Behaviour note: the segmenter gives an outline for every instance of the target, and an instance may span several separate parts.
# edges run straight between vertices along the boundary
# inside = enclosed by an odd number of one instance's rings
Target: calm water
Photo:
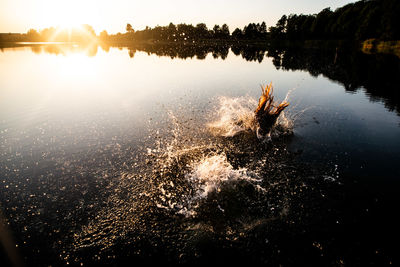
[[[396,216],[400,170],[400,105],[398,89],[400,59],[389,55],[370,55],[342,50],[289,50],[249,47],[191,48],[152,47],[148,48],[84,47],[69,44],[53,45],[37,44],[3,48],[0,55],[0,202],[4,220],[12,237],[8,239],[23,261],[35,265],[151,263],[175,264],[244,262],[258,264],[356,265],[369,263],[381,265],[398,262],[393,244],[399,221]],[[283,100],[289,92],[290,105],[285,115],[293,125],[293,135],[274,139],[272,143],[262,143],[250,131],[239,131],[232,123],[237,117],[251,115],[260,94],[260,85],[273,82],[275,98]],[[218,122],[221,129],[217,133],[208,126]]]

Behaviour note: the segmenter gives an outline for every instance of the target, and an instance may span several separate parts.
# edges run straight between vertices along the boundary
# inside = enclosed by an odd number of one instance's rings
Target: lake
[[[366,54],[343,45],[333,47],[287,48],[257,45],[209,46],[182,45],[86,46],[74,44],[21,44],[2,46],[0,56],[0,201],[5,227],[1,239],[12,247],[1,251],[3,262],[25,262],[29,265],[153,264],[183,264],[236,263],[280,265],[385,265],[398,263],[394,244],[399,222],[395,211],[399,202],[400,152],[400,99],[399,95],[400,59],[389,54]],[[293,134],[274,137],[270,143],[256,138],[255,133],[235,122],[252,116],[263,86],[271,82],[274,87],[274,97],[281,101],[288,97],[289,106],[285,111],[285,121]]]

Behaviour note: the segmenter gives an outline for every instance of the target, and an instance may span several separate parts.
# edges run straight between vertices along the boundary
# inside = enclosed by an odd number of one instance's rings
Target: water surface
[[[1,175],[0,198],[3,214],[23,260],[37,264],[138,263],[200,263],[238,261],[256,263],[330,265],[396,262],[392,234],[397,231],[394,211],[398,184],[400,155],[399,98],[394,89],[398,81],[399,59],[390,55],[368,55],[348,50],[293,50],[261,47],[87,47],[70,44],[21,44],[15,47],[3,48],[0,54],[0,171]],[[221,119],[220,109],[225,106],[233,117],[252,113],[261,91],[259,85],[274,84],[276,98],[283,100],[289,92],[290,105],[285,115],[293,124],[293,135],[276,139],[271,143],[262,143],[250,131],[237,132],[232,136],[215,135],[207,125]]]

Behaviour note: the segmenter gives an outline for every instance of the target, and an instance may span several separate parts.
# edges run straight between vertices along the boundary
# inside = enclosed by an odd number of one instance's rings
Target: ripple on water
[[[230,127],[250,114],[250,109],[244,109],[246,116],[234,115],[235,119],[220,120],[228,123],[209,124],[209,128],[199,132],[198,126],[182,122],[171,113],[172,129],[170,135],[160,136],[158,129],[151,132],[151,136],[155,142],[143,148],[141,160],[134,163],[131,171],[118,174],[104,190],[111,193],[96,216],[75,234],[72,248],[66,250],[65,259],[77,261],[99,261],[98,257],[113,260],[123,257],[133,257],[147,262],[156,255],[171,262],[190,262],[207,253],[213,253],[201,244],[209,244],[211,248],[217,244],[228,250],[233,247],[247,249],[246,244],[251,240],[259,240],[259,234],[272,245],[277,241],[277,229],[290,228],[294,222],[301,228],[309,211],[305,212],[303,208],[309,204],[309,199],[320,198],[320,193],[316,194],[315,184],[319,182],[318,174],[308,172],[308,167],[300,168],[293,163],[291,154],[286,150],[285,142],[265,143],[259,141],[254,132],[241,128],[239,132]],[[252,103],[252,100],[243,98],[241,100],[233,99],[235,111],[239,102]],[[215,125],[229,128],[216,134]],[[279,124],[290,123],[284,116]],[[225,105],[230,100],[226,98],[219,105]]]

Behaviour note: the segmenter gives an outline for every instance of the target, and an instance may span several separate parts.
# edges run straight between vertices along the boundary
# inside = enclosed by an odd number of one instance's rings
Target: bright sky
[[[242,28],[250,22],[266,22],[268,27],[274,25],[279,18],[284,14],[296,13],[311,14],[317,13],[324,8],[329,7],[333,10],[346,4],[355,1],[351,0],[195,0],[97,0],[0,0],[0,32],[27,32],[30,28],[41,29],[52,26],[59,26],[70,27],[85,24],[92,25],[97,33],[105,29],[110,33],[125,32],[125,27],[128,22],[136,29],[142,29],[146,26],[167,25],[171,22],[175,24],[181,23],[196,24],[204,21],[210,29],[216,24],[228,23],[232,32],[237,27]]]

